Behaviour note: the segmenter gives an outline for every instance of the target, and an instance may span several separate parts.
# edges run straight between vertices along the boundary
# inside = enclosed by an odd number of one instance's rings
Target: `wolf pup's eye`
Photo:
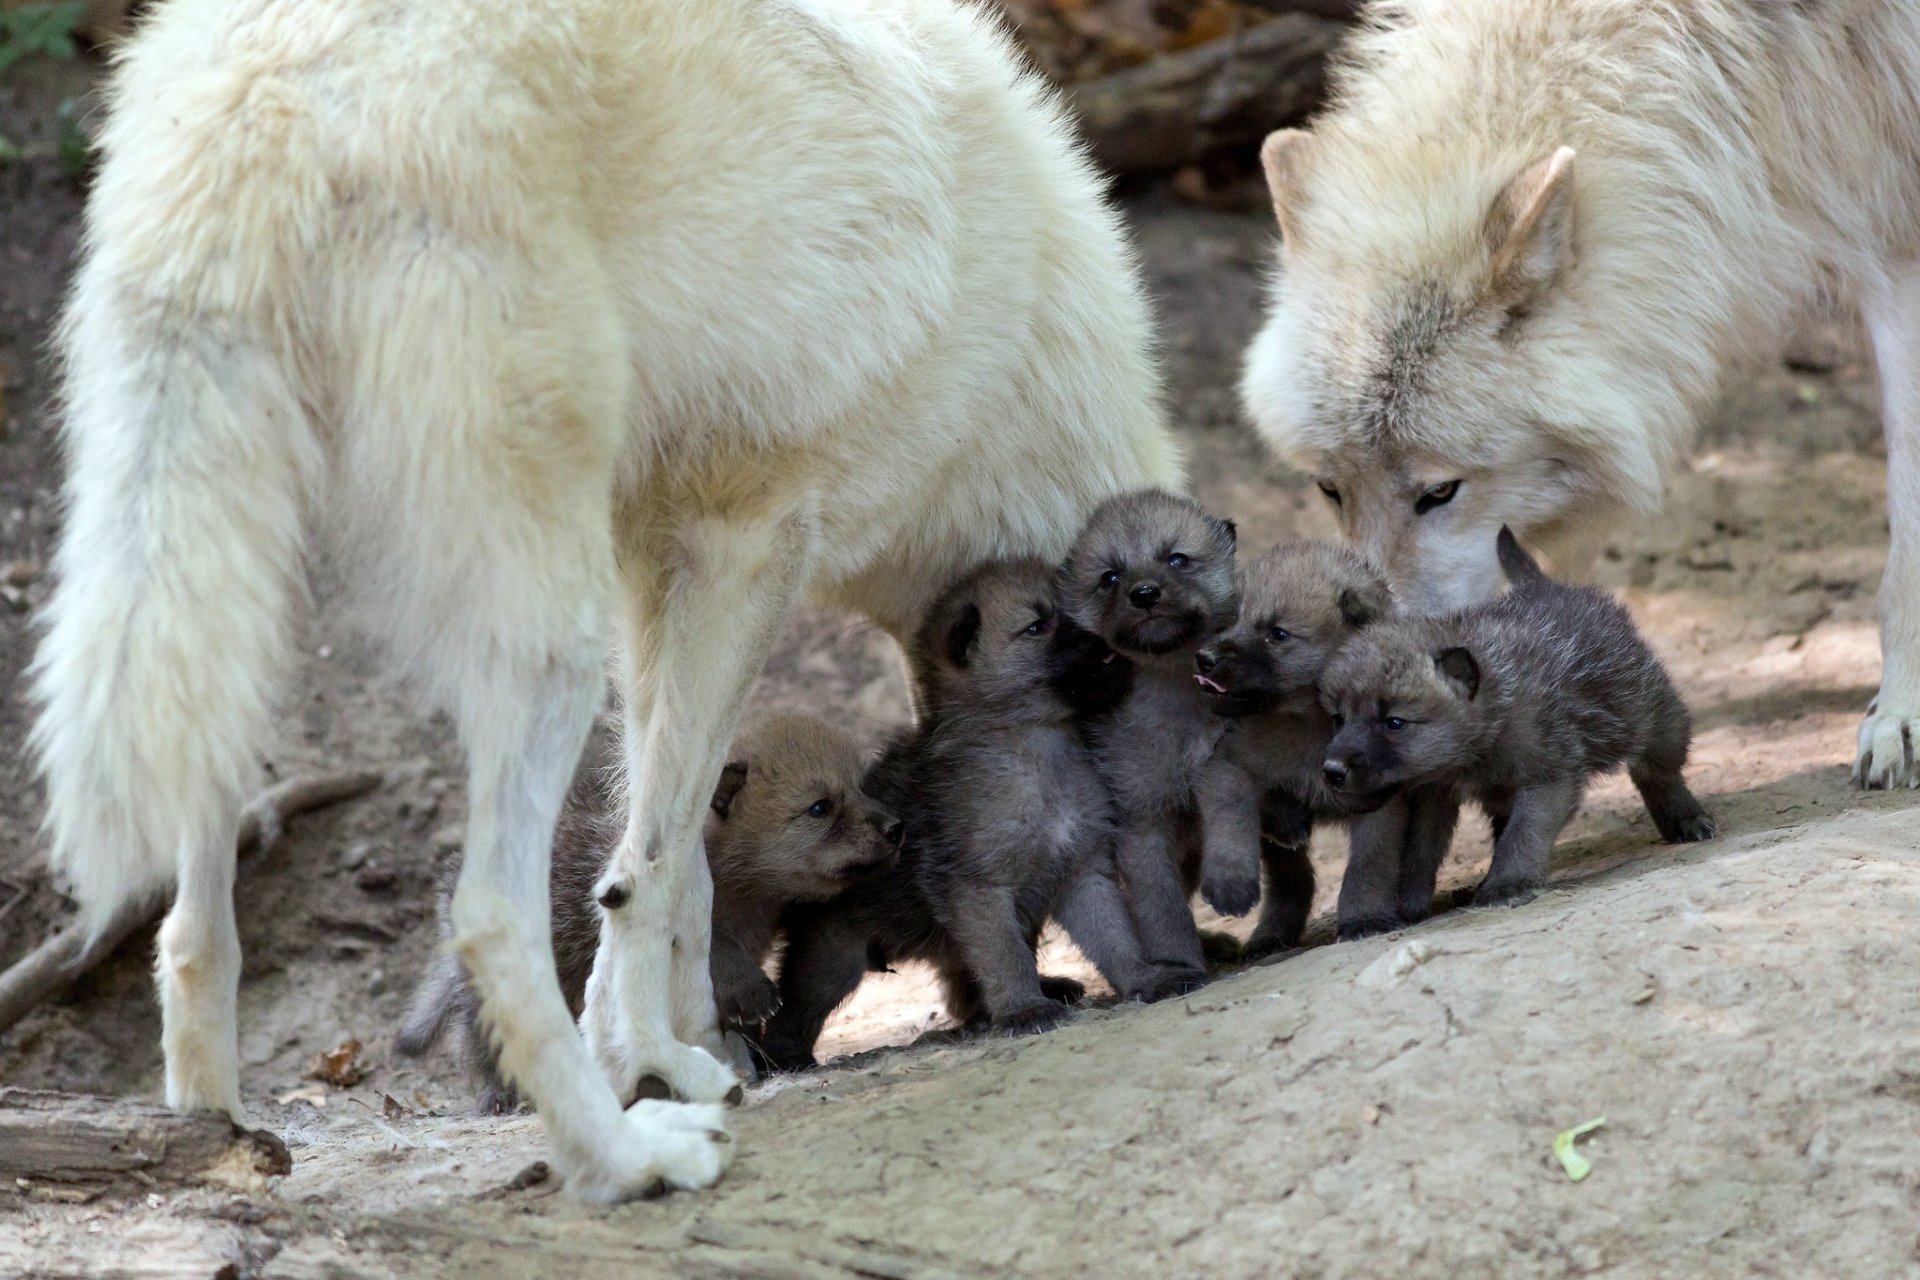
[[[1333,484],[1325,480],[1317,480],[1316,482],[1322,494],[1337,506],[1341,504],[1342,500],[1339,489]]]
[[[1422,514],[1451,501],[1459,489],[1460,481],[1456,479],[1431,486],[1425,490],[1415,503],[1416,514]]]
[[[1037,637],[1044,633],[1046,625],[1046,618],[1037,618],[1023,629],[1022,635]]]
[[[1290,639],[1292,634],[1284,628],[1279,626],[1273,626],[1268,630],[1267,638],[1270,642],[1279,643]]]
[[[1169,555],[1166,561],[1169,567],[1176,569],[1185,569],[1190,563],[1190,558],[1184,554],[1176,552]]]
[[[817,818],[823,818],[831,814],[834,807],[831,798],[824,797],[815,801],[806,811],[808,815]]]
[[[1389,717],[1384,721],[1384,726],[1389,733],[1397,733],[1401,731],[1405,728],[1407,723],[1403,718],[1397,717]]]
[[[1121,576],[1118,570],[1110,570],[1100,575],[1099,584],[1103,589],[1110,589],[1117,584]]]

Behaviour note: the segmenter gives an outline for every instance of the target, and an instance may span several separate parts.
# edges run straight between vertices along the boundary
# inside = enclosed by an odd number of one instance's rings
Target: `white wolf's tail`
[[[301,586],[302,525],[315,445],[305,414],[280,360],[264,345],[266,326],[180,298],[143,297],[101,261],[115,246],[100,245],[80,274],[66,320],[66,524],[56,559],[57,580],[31,676],[41,711],[31,738],[47,785],[52,863],[63,873],[96,931],[126,902],[163,887],[191,853],[231,857],[234,827],[292,642],[290,631]]]

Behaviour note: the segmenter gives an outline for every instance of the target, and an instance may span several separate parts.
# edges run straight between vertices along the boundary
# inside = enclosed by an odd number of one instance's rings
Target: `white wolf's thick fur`
[[[1161,422],[1146,312],[1122,233],[1046,91],[1022,73],[990,17],[943,0],[168,0],[122,56],[63,343],[68,378],[69,515],[36,676],[53,857],[97,923],[132,896],[178,880],[158,960],[171,1104],[240,1113],[234,1022],[233,828],[287,664],[309,538],[331,534],[360,614],[459,725],[471,768],[466,863],[454,910],[459,946],[495,1019],[506,1070],[536,1099],[574,1189],[600,1199],[717,1177],[727,1150],[717,1110],[644,1104],[621,1115],[615,1095],[650,1070],[695,1101],[719,1100],[737,1082],[696,1044],[714,1042],[699,818],[744,698],[792,601],[805,597],[858,609],[899,635],[954,573],[984,556],[1063,553],[1086,510],[1116,490],[1178,481],[1179,461]],[[612,652],[625,710],[633,820],[604,887],[611,908],[583,1040],[566,1017],[548,954],[545,863],[550,834]]]
[[[1666,480],[1736,360],[1777,351],[1786,319],[1826,266],[1861,294],[1879,359],[1890,464],[1891,549],[1882,594],[1882,690],[1860,732],[1858,778],[1869,786],[1920,785],[1912,735],[1920,722],[1920,5],[1894,0],[1382,0],[1341,73],[1335,105],[1308,134],[1277,134],[1265,151],[1285,240],[1268,322],[1249,352],[1243,396],[1263,435],[1338,492],[1344,529],[1387,567],[1403,596],[1428,609],[1460,604],[1496,589],[1495,532],[1506,522],[1578,567],[1623,512],[1656,510]],[[1423,492],[1460,479],[1453,500],[1415,512]]]

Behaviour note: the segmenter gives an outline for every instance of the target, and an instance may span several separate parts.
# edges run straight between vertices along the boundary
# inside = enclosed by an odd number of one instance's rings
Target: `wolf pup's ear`
[[[1387,589],[1383,583],[1369,583],[1363,586],[1347,588],[1340,593],[1337,604],[1343,619],[1348,626],[1358,628],[1374,622],[1386,612],[1390,604],[1390,597]]]
[[[1435,663],[1440,674],[1461,696],[1470,701],[1476,696],[1480,680],[1479,667],[1472,656],[1465,648],[1455,647],[1445,650],[1436,656]]]
[[[729,816],[730,807],[747,778],[748,764],[744,761],[731,761],[724,766],[720,778],[710,802],[710,809],[724,820]]]
[[[975,604],[968,603],[949,628],[946,637],[946,656],[955,667],[967,667],[970,653],[977,639],[982,620],[980,610]]]
[[[1213,517],[1213,522],[1224,538],[1229,548],[1237,548],[1237,525],[1232,519]]]
[[[1525,313],[1574,261],[1571,166],[1576,152],[1571,147],[1561,147],[1518,174],[1495,199],[1482,231],[1489,254],[1487,295],[1490,301],[1516,317]]]
[[[1260,156],[1284,245],[1291,250],[1299,244],[1299,216],[1304,204],[1306,175],[1317,152],[1316,140],[1309,131],[1301,129],[1282,129],[1269,134],[1261,147]]]

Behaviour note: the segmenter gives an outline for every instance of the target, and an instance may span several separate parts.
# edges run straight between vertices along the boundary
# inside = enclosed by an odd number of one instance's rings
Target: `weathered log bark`
[[[97,1186],[119,1184],[149,1189],[162,1185],[212,1184],[243,1188],[292,1169],[286,1146],[271,1133],[243,1129],[222,1115],[177,1113],[148,1103],[0,1087],[0,1179],[12,1184],[16,1179]]]
[[[4,1032],[42,1001],[101,963],[131,936],[160,916],[165,904],[164,897],[135,904],[123,911],[90,944],[80,929],[68,928],[56,933],[0,975],[0,1032]],[[237,856],[244,857],[277,841],[286,821],[301,814],[363,795],[377,787],[382,779],[378,772],[358,772],[336,775],[292,779],[267,790],[248,805],[242,815],[237,840]]]
[[[1346,21],[1294,12],[1248,28],[1240,34],[1065,89],[1095,159],[1109,171],[1126,174],[1179,168],[1225,148],[1255,147],[1269,130],[1300,120],[1324,100],[1326,59],[1351,27]]]

